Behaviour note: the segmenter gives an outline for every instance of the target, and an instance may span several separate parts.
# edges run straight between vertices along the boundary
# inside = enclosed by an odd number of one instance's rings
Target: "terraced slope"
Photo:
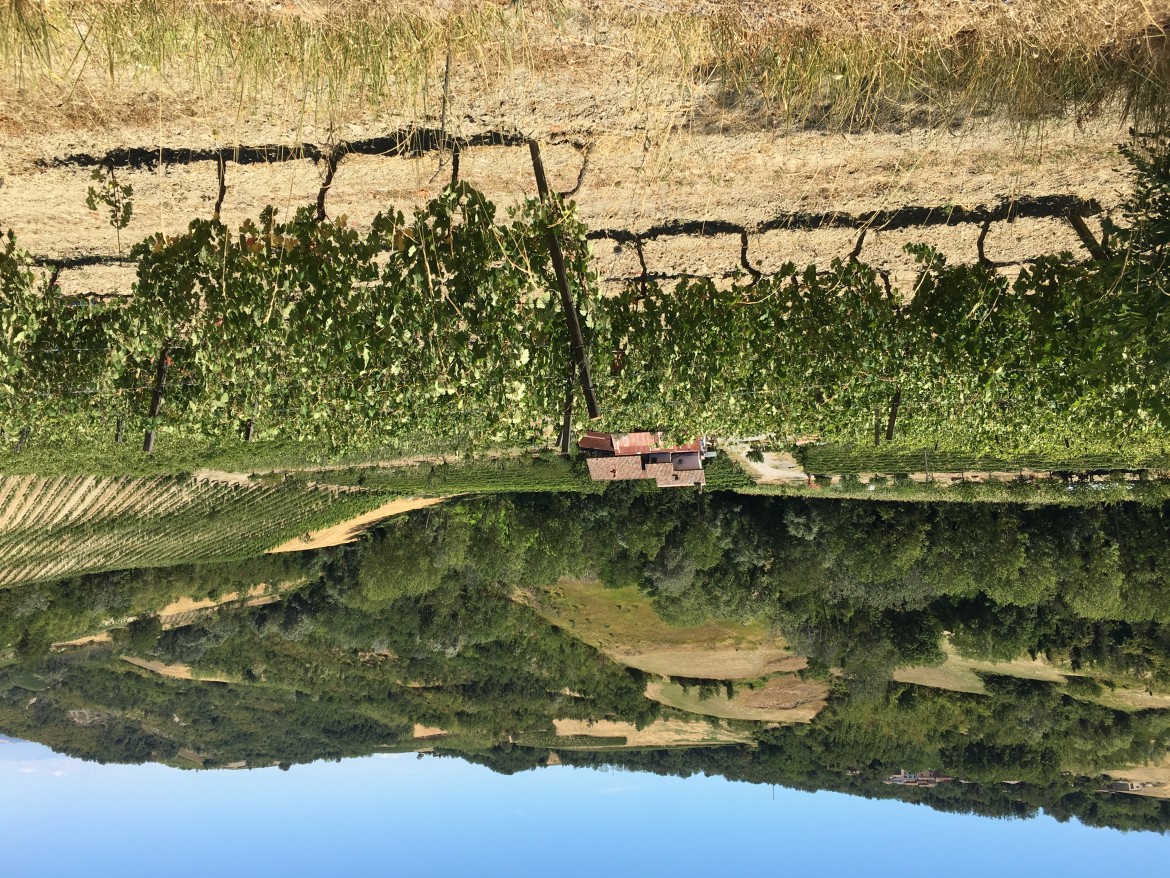
[[[0,587],[97,571],[255,556],[306,531],[327,526],[385,502],[381,494],[362,491],[342,492],[291,482],[272,484],[178,477],[132,478],[11,476],[0,478]]]

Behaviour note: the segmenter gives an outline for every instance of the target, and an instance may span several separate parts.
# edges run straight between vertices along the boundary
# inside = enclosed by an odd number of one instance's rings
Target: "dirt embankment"
[[[304,537],[295,538],[269,550],[269,553],[279,553],[296,552],[317,549],[346,544],[355,540],[372,525],[389,517],[424,508],[443,502],[444,498],[402,498],[392,500],[370,511],[328,528],[311,532]]]
[[[576,198],[581,218],[602,237],[593,242],[599,273],[611,289],[646,272],[666,281],[689,274],[725,279],[747,270],[774,271],[787,262],[823,265],[854,252],[863,226],[872,222],[858,255],[889,272],[896,286],[913,282],[914,262],[901,248],[908,243],[929,243],[953,261],[976,262],[982,222],[948,223],[962,211],[1002,217],[990,224],[983,243],[984,256],[1013,276],[1022,260],[1065,251],[1080,253],[1081,243],[1060,213],[1076,203],[1107,212],[1127,189],[1114,144],[1123,137],[1113,129],[1086,133],[1061,128],[1050,134],[1043,147],[1022,147],[1011,132],[989,124],[946,139],[925,132],[841,137],[814,132],[788,134],[745,132],[714,135],[678,131],[646,152],[627,135],[582,135],[592,144]],[[65,292],[127,293],[133,282],[133,267],[119,263],[117,238],[105,219],[84,206],[91,167],[53,164],[66,156],[48,154],[10,168],[0,189],[0,214],[25,248],[46,259],[111,258],[114,264],[66,268],[59,280]],[[350,155],[340,163],[328,196],[328,211],[363,228],[378,210],[412,210],[437,193],[450,174],[438,165],[446,153],[438,151],[419,157]],[[194,218],[209,216],[216,185],[214,161],[122,170],[118,178],[134,187],[131,225],[121,232],[122,249],[153,232],[178,233]],[[271,202],[285,215],[316,198],[321,168],[308,160],[229,166],[223,218],[230,226],[254,217]],[[462,156],[460,175],[505,208],[534,193],[528,150],[518,145],[468,149]],[[564,191],[575,188],[582,170],[583,151],[572,144],[546,142],[544,152],[551,185]],[[1016,217],[1006,203],[1055,198],[1035,216]],[[641,235],[642,256],[631,239]],[[895,212],[908,207],[917,208],[903,217]]]

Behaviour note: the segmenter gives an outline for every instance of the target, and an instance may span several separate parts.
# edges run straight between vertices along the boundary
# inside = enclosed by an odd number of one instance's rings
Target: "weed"
[[[133,188],[130,184],[119,184],[113,166],[107,166],[103,168],[96,168],[92,171],[91,178],[98,186],[90,185],[87,192],[86,203],[89,210],[97,212],[99,204],[105,206],[109,213],[108,221],[116,233],[118,255],[121,256],[120,231],[128,226],[133,210],[131,199]]]

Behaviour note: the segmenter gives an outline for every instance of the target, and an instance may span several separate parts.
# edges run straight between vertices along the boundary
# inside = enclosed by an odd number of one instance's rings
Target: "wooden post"
[[[886,433],[886,441],[892,441],[894,437],[896,419],[901,399],[900,387],[895,392],[891,404]]]
[[[326,171],[317,195],[316,206],[316,218],[319,223],[325,221],[326,217],[325,205],[326,197],[332,185],[337,166],[345,150],[343,146],[339,145],[331,148],[326,158]]]
[[[14,450],[14,453],[18,455],[22,453],[30,433],[30,428],[24,427],[21,432]]]
[[[875,447],[880,445],[881,435],[881,426],[880,407],[875,406],[874,411],[874,443]]]
[[[566,385],[564,406],[562,412],[562,425],[559,440],[560,452],[565,455],[569,453],[571,441],[573,397],[573,389],[575,377],[575,363],[570,361]]]
[[[218,190],[215,205],[213,211],[213,220],[217,222],[220,221],[221,211],[226,192],[226,161],[224,156],[221,152],[217,157],[217,172]]]
[[[1067,216],[1077,235],[1094,260],[1099,261],[1106,261],[1111,255],[1107,249],[1099,243],[1081,216],[1071,210]]]
[[[561,249],[556,233],[550,228],[547,234],[547,244],[556,277],[572,345],[572,355],[580,381],[590,420],[600,417],[576,307],[570,289]],[[539,196],[549,207],[559,207],[550,195],[538,145],[535,140],[528,140]]]
[[[245,423],[244,436],[244,442],[250,442],[253,440],[254,428],[254,419],[250,419]]]
[[[125,418],[120,416],[117,421],[115,441],[116,444],[123,444],[124,440],[124,434]]]
[[[154,388],[148,417],[153,420],[158,416],[165,391],[167,370],[169,365],[169,344],[164,344],[157,363]],[[143,451],[149,454],[154,449],[155,431],[153,427],[147,431],[144,438]]]

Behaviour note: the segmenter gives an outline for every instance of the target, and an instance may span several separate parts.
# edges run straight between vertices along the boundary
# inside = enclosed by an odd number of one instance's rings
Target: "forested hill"
[[[428,747],[512,771],[544,764],[555,751],[563,762],[618,765],[674,773],[708,772],[755,782],[920,800],[934,807],[1002,816],[1047,812],[1100,825],[1166,830],[1170,815],[1162,799],[1103,794],[1101,772],[1164,759],[1170,746],[1170,711],[1124,703],[1148,692],[1153,706],[1168,687],[1167,526],[1160,510],[1144,507],[1081,509],[854,504],[630,490],[598,496],[536,495],[471,499],[393,520],[367,541],[314,554],[263,558],[247,563],[97,575],[0,591],[0,731],[88,759],[198,766],[287,764]],[[810,723],[769,728],[767,723],[712,719],[646,698],[650,674],[625,666],[517,601],[517,588],[537,593],[564,578],[598,581],[594,588],[635,586],[664,619],[692,625],[712,619],[767,625],[810,661],[800,676],[831,687],[829,706]],[[956,659],[978,664],[978,691],[953,691],[893,681],[910,666],[944,670]],[[163,624],[157,612],[180,596],[218,597],[291,583],[259,606],[237,600]],[[693,747],[621,749],[658,720],[706,730]],[[927,789],[893,788],[881,780],[900,770],[937,769],[962,780]],[[597,736],[557,734],[557,720],[609,720],[631,731]],[[1045,655],[1050,681],[1021,679],[1006,659]],[[760,680],[680,682],[750,693]],[[51,644],[84,637],[90,642],[54,649]]]

